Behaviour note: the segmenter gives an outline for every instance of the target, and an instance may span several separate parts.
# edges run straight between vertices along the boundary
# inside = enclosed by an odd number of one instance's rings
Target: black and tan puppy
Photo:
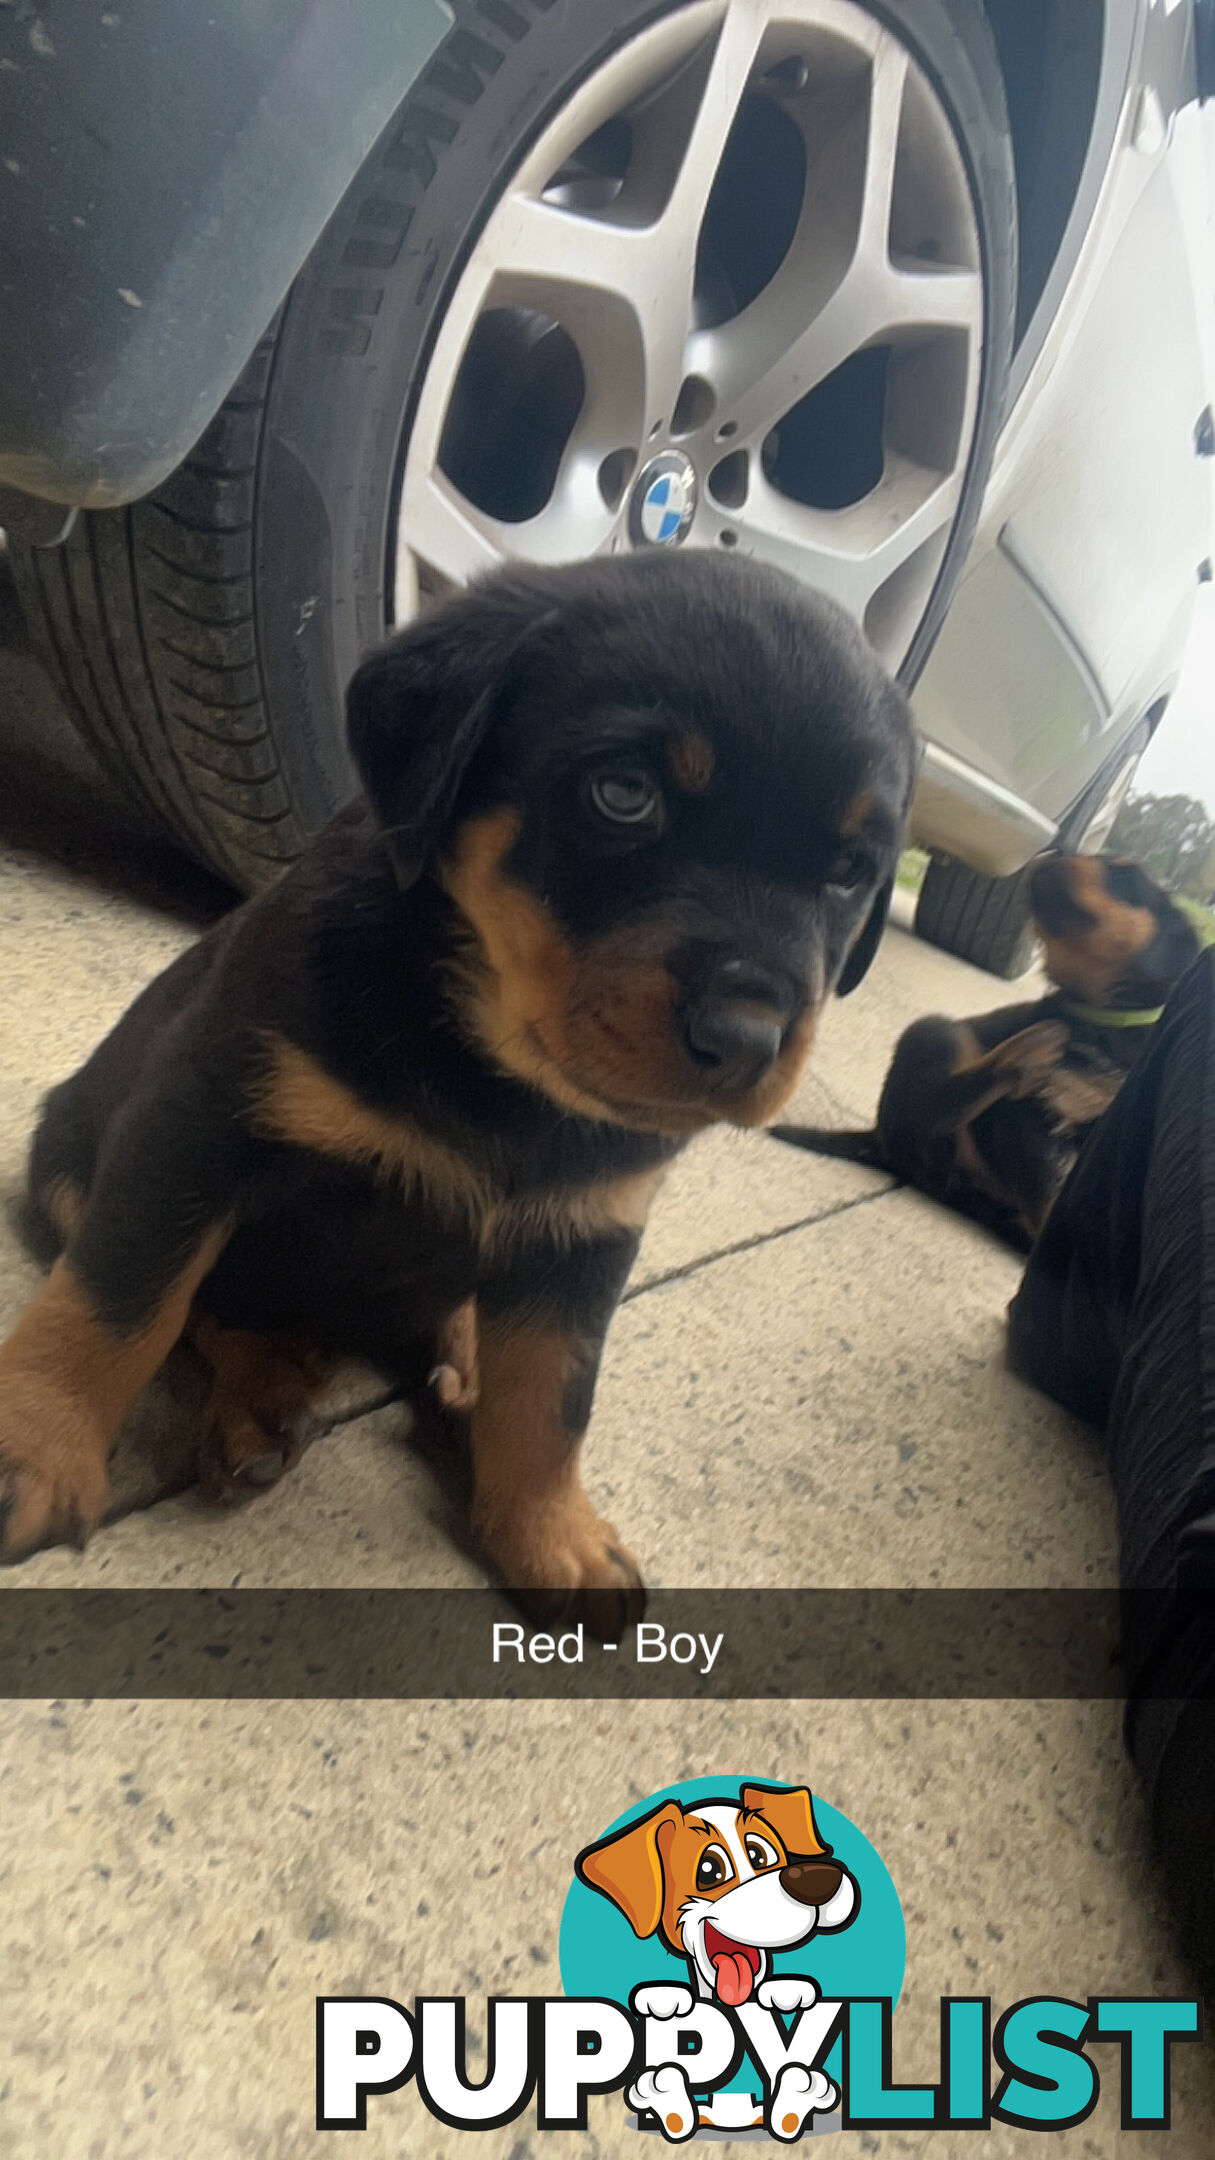
[[[1196,956],[1200,942],[1186,917],[1141,867],[1132,861],[1054,854],[1041,857],[1030,875],[1030,898],[1047,974],[1057,987],[1044,998],[958,1021],[934,1016],[913,1023],[900,1038],[883,1089],[875,1128],[860,1133],[778,1126],[775,1136],[809,1150],[886,1170],[932,1197],[986,1224],[1022,1250],[1037,1236],[1085,1133],[1113,1098],[1145,1046],[1169,991]]]
[[[658,554],[492,580],[408,630],[362,666],[348,693],[350,747],[366,790],[274,888],[237,910],[149,987],[83,1069],[49,1097],[32,1155],[31,1197],[67,1240],[47,1284],[0,1354],[0,1493],[5,1554],[92,1529],[105,1507],[108,1457],[122,1414],[186,1328],[213,1365],[220,1453],[234,1471],[283,1463],[290,1425],[329,1359],[350,1354],[397,1373],[476,1303],[480,1387],[471,1422],[475,1532],[506,1583],[567,1609],[582,1592],[615,1592],[636,1605],[637,1567],[583,1493],[577,1465],[604,1338],[662,1173],[690,1136],[719,1120],[754,1128],[777,1115],[802,1074],[824,998],[860,982],[882,933],[914,762],[908,708],[844,615],[779,576],[739,562]]]

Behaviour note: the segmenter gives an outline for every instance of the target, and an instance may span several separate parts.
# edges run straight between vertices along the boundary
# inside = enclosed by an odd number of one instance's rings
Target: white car
[[[689,544],[758,554],[841,599],[914,692],[926,746],[912,833],[932,854],[917,918],[924,935],[1008,974],[1027,957],[1021,865],[1044,844],[1099,845],[1176,681],[1212,539],[1212,259],[1202,152],[1202,97],[1215,89],[1215,0],[456,0],[366,0],[354,21],[318,0],[252,14],[239,0],[136,0],[63,36],[52,68],[9,11],[0,277],[23,301],[0,319],[0,505],[30,624],[81,726],[102,756],[199,853],[242,886],[269,876],[349,792],[340,692],[363,648],[439,593],[498,562]]]

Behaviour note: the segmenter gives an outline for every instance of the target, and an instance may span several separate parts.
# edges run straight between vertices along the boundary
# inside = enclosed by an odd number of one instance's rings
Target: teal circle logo
[[[906,1934],[898,1892],[879,1854],[853,1821],[808,1788],[770,1779],[734,1776],[693,1779],[670,1786],[629,1807],[580,1853],[560,1923],[558,1964],[567,1997],[607,1997],[627,2007],[639,1988],[681,1989],[681,2000],[738,2013],[744,2005],[793,2010],[799,1999],[793,1978],[803,1981],[803,2002],[881,1995],[897,2002],[905,1974]],[[750,2134],[762,2103],[754,2064],[745,2056],[700,2116],[700,2124],[737,2122],[737,2134]],[[826,2075],[813,2102],[815,2133],[836,2127],[841,2044],[838,2036],[821,2064]],[[638,2107],[639,2126],[655,2128]]]

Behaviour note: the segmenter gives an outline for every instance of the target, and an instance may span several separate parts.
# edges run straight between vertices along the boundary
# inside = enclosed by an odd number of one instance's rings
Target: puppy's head
[[[859,983],[881,938],[914,766],[909,709],[843,613],[777,574],[735,560],[648,555],[557,570],[512,572],[471,591],[404,633],[360,667],[349,692],[350,747],[403,881],[433,875],[455,904],[461,958],[455,988],[466,1030],[500,1066],[540,1088],[564,1108],[648,1130],[681,1135],[719,1119],[756,1126],[777,1113],[799,1080],[824,998]]]
[[[1140,865],[1131,860],[1056,853],[1040,857],[1030,876],[1030,896],[1035,929],[1042,943],[1047,974],[1061,989],[1085,1000],[1129,1009],[1159,1005],[1198,953],[1200,940],[1184,914]]]
[[[858,1885],[818,1836],[810,1791],[747,1786],[739,1800],[709,1801],[686,1809],[674,1800],[580,1854],[575,1867],[579,1878],[622,1910],[639,1939],[657,1935],[668,1949],[689,1959],[702,1990],[733,2007],[747,2000],[771,1966],[771,1952],[800,1945],[816,1933],[846,1927],[859,1909]]]

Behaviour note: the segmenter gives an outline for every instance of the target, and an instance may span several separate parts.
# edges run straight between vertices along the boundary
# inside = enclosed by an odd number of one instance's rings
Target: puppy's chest
[[[439,1140],[409,1115],[368,1105],[297,1046],[281,1040],[273,1044],[269,1069],[255,1096],[253,1122],[258,1132],[370,1178],[384,1196],[395,1194],[409,1213],[431,1220],[438,1231],[486,1259],[513,1248],[540,1243],[572,1244],[618,1231],[640,1233],[667,1162],[604,1169],[599,1176],[585,1164],[573,1178],[543,1159],[543,1149],[529,1164],[498,1172]]]

